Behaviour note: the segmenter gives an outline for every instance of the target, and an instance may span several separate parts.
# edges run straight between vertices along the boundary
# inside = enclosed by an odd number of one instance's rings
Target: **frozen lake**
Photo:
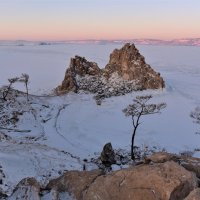
[[[159,71],[166,81],[166,90],[158,94],[156,92],[156,99],[166,102],[168,106],[161,116],[155,116],[155,120],[146,119],[143,132],[150,132],[147,135],[142,133],[139,137],[140,143],[148,143],[149,138],[155,140],[155,142],[164,147],[170,147],[169,149],[173,151],[189,150],[198,147],[200,139],[200,137],[194,134],[198,127],[189,116],[191,111],[198,105],[200,104],[200,95],[199,91],[200,83],[200,47],[160,46],[150,46],[138,45],[137,47],[146,60],[155,70]],[[69,64],[70,58],[76,55],[84,56],[90,61],[97,62],[100,67],[104,67],[107,63],[109,59],[109,54],[116,48],[120,48],[122,45],[99,45],[91,44],[87,45],[75,44],[61,44],[57,45],[48,45],[40,46],[36,45],[28,46],[0,46],[0,67],[1,71],[0,76],[0,85],[3,85],[7,83],[7,78],[13,77],[22,73],[29,73],[31,82],[29,86],[32,93],[42,93],[47,92],[59,85],[63,79],[65,71]],[[122,108],[131,102],[131,97],[129,94],[128,97],[122,97],[116,98],[114,105],[118,106]],[[154,127],[151,122],[155,123],[157,119],[159,123]],[[150,127],[153,127],[151,131],[146,129]],[[123,129],[123,122],[121,127],[120,125],[119,129]],[[90,118],[86,113],[86,117]],[[124,103],[121,103],[123,98]],[[76,111],[71,110],[72,113]],[[69,129],[69,127],[64,128]]]
[[[191,120],[190,113],[196,106],[200,105],[200,48],[196,47],[160,46],[145,46],[139,45],[138,48],[147,61],[156,71],[160,72],[166,83],[166,89],[162,90],[137,92],[123,96],[106,99],[101,106],[97,106],[91,95],[81,94],[73,94],[50,98],[46,97],[39,103],[48,105],[52,109],[45,111],[41,111],[41,107],[37,107],[39,117],[35,122],[29,112],[23,116],[18,126],[19,129],[29,129],[32,131],[26,135],[31,137],[42,133],[45,139],[34,141],[25,140],[26,134],[21,134],[13,132],[6,132],[12,137],[12,141],[0,142],[0,156],[1,164],[6,175],[2,189],[9,193],[20,180],[25,177],[35,177],[39,180],[46,174],[50,172],[56,177],[59,170],[63,170],[80,169],[81,164],[70,157],[68,154],[64,155],[63,151],[69,152],[73,155],[81,159],[93,157],[95,152],[100,152],[104,144],[108,142],[112,142],[114,148],[130,150],[130,141],[132,129],[131,119],[124,116],[122,109],[132,102],[132,99],[137,95],[153,93],[155,102],[167,102],[167,108],[159,115],[148,116],[142,119],[142,123],[137,132],[135,144],[142,148],[148,146],[152,147],[155,146],[159,149],[165,149],[171,152],[175,152],[192,151],[196,148],[200,148],[200,135],[194,134],[200,127]],[[116,48],[120,48],[121,45],[75,45],[69,45],[29,46],[0,46],[0,85],[7,85],[7,79],[15,76],[19,76],[23,73],[29,73],[31,82],[29,86],[32,93],[40,93],[48,92],[60,84],[63,78],[71,57],[78,55],[83,56],[90,61],[97,62],[100,67],[104,67],[107,63],[109,59],[109,54]],[[50,120],[45,123],[41,123],[39,115],[50,116]],[[196,152],[194,155],[200,157],[200,153]],[[60,109],[59,116],[55,113]]]

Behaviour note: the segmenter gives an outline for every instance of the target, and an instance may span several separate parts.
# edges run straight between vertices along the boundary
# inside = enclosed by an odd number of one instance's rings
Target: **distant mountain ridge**
[[[94,44],[116,44],[133,43],[139,45],[166,45],[183,46],[200,46],[200,38],[188,38],[184,39],[177,39],[169,40],[151,39],[138,39],[120,40],[77,40],[65,41],[68,43],[76,43],[83,44],[87,43]]]
[[[123,40],[125,39],[117,40],[73,40],[53,41],[36,41],[16,40],[0,40],[0,46],[26,46],[45,45],[49,45],[68,44],[97,44],[101,45],[112,44],[118,44],[133,43],[137,45],[163,45],[182,46],[199,46],[200,48],[200,38],[184,38],[180,39],[167,40],[155,39],[133,39]]]

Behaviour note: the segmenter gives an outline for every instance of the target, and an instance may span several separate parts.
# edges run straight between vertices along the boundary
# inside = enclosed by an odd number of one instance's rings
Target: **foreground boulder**
[[[92,93],[96,94],[96,100],[101,99],[113,96],[123,95],[130,92],[139,90],[152,89],[157,89],[164,88],[165,84],[163,79],[160,74],[156,72],[146,63],[144,58],[139,52],[133,44],[126,44],[120,49],[115,49],[111,55],[109,62],[103,70],[99,68],[96,63],[87,61],[84,57],[77,56],[71,59],[70,65],[66,72],[65,77],[61,85],[56,88],[56,92],[60,93],[74,91],[72,92],[77,92],[80,90],[88,91]]]
[[[199,200],[200,198],[198,179],[195,173],[184,168],[181,164],[186,163],[195,163],[196,167],[199,160],[194,158],[194,160],[190,157],[177,156],[177,155],[164,152],[160,152],[146,158],[143,164],[138,165],[106,174],[99,170],[89,171],[69,171],[58,178],[51,180],[46,187],[41,187],[35,179],[31,178],[22,180],[16,187],[11,197],[5,198],[6,199],[32,199],[36,200],[41,198],[42,195],[44,199],[50,199],[57,200],[62,199],[65,195],[64,199],[85,200],[141,200],[158,200],[156,199],[165,200]]]
[[[51,191],[52,194],[57,194],[53,197],[59,197],[59,194],[66,192],[72,196],[76,200],[122,200],[126,199],[135,200],[182,200],[189,195],[190,192],[194,190],[197,186],[197,180],[194,174],[186,170],[182,167],[176,163],[172,161],[168,161],[164,163],[159,163],[148,165],[145,164],[137,166],[122,170],[116,171],[106,175],[103,175],[100,171],[82,172],[75,171],[67,172],[59,178],[51,181],[45,189]],[[55,198],[56,200],[60,198]]]
[[[191,173],[187,171],[182,167],[170,160],[170,162],[163,163],[152,165],[143,165],[128,169],[115,172],[112,174],[106,176],[102,176],[98,177],[92,185],[88,189],[84,194],[83,199],[86,200],[102,199],[103,200],[122,200],[126,199],[135,200],[155,200],[159,199],[164,200],[183,200],[197,185],[195,176]]]
[[[46,188],[46,189],[55,191],[58,193],[63,192],[67,192],[72,195],[75,199],[79,200],[83,199],[83,195],[84,191],[88,191],[87,190],[97,178],[98,177],[102,175],[102,172],[97,170],[95,171],[91,171],[89,172],[85,171],[81,172],[79,171],[73,171],[67,172],[62,176],[57,179],[50,181]]]

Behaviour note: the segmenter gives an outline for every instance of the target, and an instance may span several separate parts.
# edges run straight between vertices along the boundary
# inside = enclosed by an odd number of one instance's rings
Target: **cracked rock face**
[[[79,56],[71,59],[70,65],[66,72],[65,77],[61,85],[57,87],[56,91],[60,93],[65,92],[71,92],[69,91],[77,92],[80,90],[88,91],[96,95],[96,99],[100,99],[107,98],[112,96],[116,96],[123,95],[130,92],[139,90],[164,88],[165,84],[163,79],[160,74],[154,71],[149,65],[145,63],[145,59],[139,52],[133,44],[125,44],[120,50],[116,49],[111,53],[109,62],[104,69],[100,69],[96,63],[87,61],[86,59]]]
[[[97,199],[102,200],[145,200],[155,200],[159,199],[164,200],[182,200],[189,195],[189,193],[197,187],[197,180],[194,174],[188,171],[173,161],[168,161],[164,163],[157,163],[150,165],[145,164],[122,170],[116,171],[106,175],[104,175],[99,171],[82,172],[76,171],[69,171],[60,177],[49,182],[45,190],[51,191],[50,193],[53,198],[52,199],[58,200],[61,193],[67,193],[76,200],[93,200]],[[14,195],[18,194],[23,195],[34,196],[34,200],[39,198],[39,190],[37,184],[30,182],[24,184],[24,187],[21,186],[16,188]]]
[[[75,77],[85,77],[86,75],[91,76],[97,76],[99,75],[101,71],[95,62],[91,62],[87,61],[84,57],[76,56],[74,57],[76,58],[71,58],[70,65],[65,74],[65,77],[61,85],[57,88],[59,91],[63,91],[67,92],[71,91],[76,92],[79,90],[79,86],[77,82],[77,78]]]

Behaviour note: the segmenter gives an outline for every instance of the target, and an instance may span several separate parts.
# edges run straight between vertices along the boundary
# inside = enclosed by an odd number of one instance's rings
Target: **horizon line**
[[[121,38],[123,39],[64,39],[56,40],[40,39],[36,40],[32,39],[34,40],[24,39],[0,39],[0,41],[16,41],[33,42],[39,42],[43,41],[56,42],[75,41],[123,41],[140,40],[154,40],[167,41],[165,42],[169,41],[178,40],[200,39],[200,37],[186,37],[182,38],[178,38],[168,39],[152,38],[139,38],[125,39]]]

